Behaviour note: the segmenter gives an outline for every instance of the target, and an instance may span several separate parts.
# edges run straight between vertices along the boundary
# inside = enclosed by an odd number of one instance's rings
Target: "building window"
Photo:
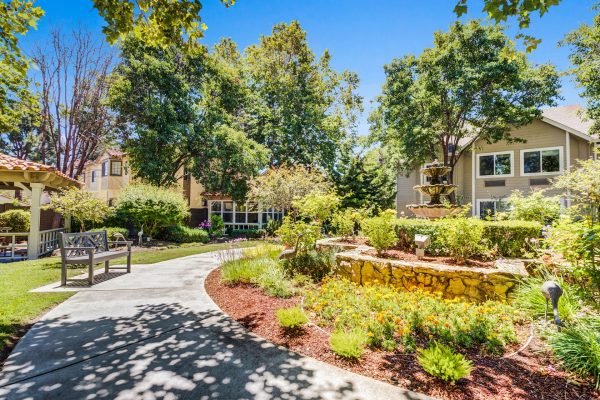
[[[92,170],[94,171],[91,171],[91,181],[92,183],[96,181],[96,171]]]
[[[478,214],[481,219],[491,218],[495,216],[499,212],[507,210],[507,206],[505,202],[501,199],[477,199],[477,210]]]
[[[108,161],[103,161],[101,167],[101,176],[103,177],[107,176],[108,170]]]
[[[557,147],[523,150],[521,152],[521,173],[524,175],[537,175],[556,174],[562,172],[562,156],[563,152],[562,147]]]
[[[514,152],[509,152],[487,153],[477,155],[478,162],[477,165],[477,178],[486,177],[509,177],[513,176],[514,163],[513,156]]]
[[[120,161],[111,161],[111,166],[110,175],[113,176],[122,176],[122,162]]]

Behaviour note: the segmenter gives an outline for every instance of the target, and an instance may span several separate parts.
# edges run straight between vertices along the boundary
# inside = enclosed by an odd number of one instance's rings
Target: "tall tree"
[[[426,49],[419,57],[410,55],[394,60],[384,67],[386,76],[382,93],[378,98],[378,107],[370,117],[372,124],[371,131],[372,139],[399,152],[401,156],[399,167],[406,172],[428,161],[438,158],[447,165],[454,167],[466,149],[465,142],[469,140],[481,140],[491,143],[503,140],[521,140],[510,135],[511,130],[529,123],[541,114],[540,107],[553,104],[558,95],[559,79],[554,67],[550,65],[533,66],[528,62],[524,53],[516,51],[499,26],[483,26],[478,20],[465,23],[455,22],[448,32],[436,32],[434,39],[434,47]],[[447,178],[452,183],[453,177],[451,172]]]
[[[57,30],[50,32],[49,42],[45,47],[39,46],[33,50],[33,58],[39,69],[39,78],[41,113],[41,119],[39,123],[39,157],[43,163],[53,163],[58,170],[72,177],[76,177],[80,175],[87,161],[95,157],[102,146],[111,140],[115,122],[105,103],[109,85],[109,74],[112,62],[112,55],[103,43],[95,41],[90,32],[79,29],[67,37]]]
[[[306,33],[296,20],[288,24],[279,24],[274,27],[271,36],[261,36],[259,44],[251,46],[245,50],[245,71],[254,99],[254,109],[248,127],[251,136],[271,150],[270,166],[286,164],[317,165],[329,170],[333,168],[342,151],[347,150],[353,138],[357,114],[361,109],[361,99],[356,93],[358,78],[356,74],[346,71],[340,73],[333,70],[330,65],[331,55],[326,50],[318,60],[306,41]]]
[[[209,54],[205,48],[200,47],[184,52],[174,46],[166,47],[158,46],[131,35],[121,43],[121,62],[114,72],[114,83],[110,92],[110,104],[118,115],[126,149],[130,153],[132,166],[139,177],[156,185],[167,186],[175,183],[185,168],[209,190],[219,190],[241,199],[245,193],[245,186],[236,184],[256,174],[266,162],[266,149],[246,136],[238,123],[239,110],[245,96],[246,89],[236,75],[236,71],[231,71],[220,58]]]
[[[583,88],[582,95],[587,101],[587,108],[586,112],[588,117],[594,120],[592,132],[597,134],[600,133],[600,14],[595,16],[592,25],[583,24],[575,31],[568,34],[562,44],[571,46],[570,60],[574,67],[573,72],[578,85]]]
[[[393,164],[387,158],[386,152],[380,148],[375,148],[367,151],[360,151],[352,156],[350,160],[343,168],[339,169],[334,179],[337,190],[337,192],[343,194],[342,201],[342,207],[348,207],[359,208],[367,206],[376,206],[383,210],[393,207],[396,193],[396,169],[390,168]]]
[[[43,9],[34,6],[32,1],[18,0],[0,1],[0,133],[4,133],[17,130],[22,118],[35,107],[36,101],[29,88],[31,83],[27,77],[29,61],[23,54],[19,46],[19,35],[24,35],[32,28],[36,28],[37,21],[43,14]]]

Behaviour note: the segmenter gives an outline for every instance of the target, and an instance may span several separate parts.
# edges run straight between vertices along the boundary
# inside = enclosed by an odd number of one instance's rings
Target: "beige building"
[[[460,204],[472,204],[472,216],[481,216],[501,210],[505,207],[504,199],[517,189],[527,193],[537,189],[546,189],[550,187],[551,178],[561,174],[577,164],[578,160],[594,157],[594,149],[597,145],[597,139],[588,134],[592,122],[584,120],[579,116],[580,106],[565,106],[545,109],[541,118],[526,126],[513,130],[512,136],[525,139],[524,143],[508,143],[503,141],[491,144],[480,141],[465,141],[464,146],[470,147],[459,159],[454,171],[454,183],[458,185],[456,192]],[[425,177],[416,169],[407,176],[400,174],[397,179],[397,209],[399,213],[403,212],[408,216],[413,216],[405,205],[426,202],[428,198],[414,191],[413,186],[425,183]]]
[[[215,214],[222,217],[226,226],[235,229],[262,229],[270,219],[282,219],[282,214],[272,209],[261,209],[258,204],[250,203],[240,204],[235,202],[230,198],[217,193],[207,193],[201,184],[188,174],[182,172],[182,178],[178,181],[179,190],[182,190],[190,208],[190,216],[189,226],[196,227],[202,222],[209,219],[210,215]],[[111,205],[123,188],[133,182],[133,175],[130,168],[127,154],[116,149],[108,149],[95,160],[87,163],[80,180],[84,181],[85,189],[93,193],[99,198]]]

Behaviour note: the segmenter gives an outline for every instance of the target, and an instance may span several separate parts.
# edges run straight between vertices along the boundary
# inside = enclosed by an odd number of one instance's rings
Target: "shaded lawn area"
[[[0,263],[0,366],[16,342],[27,330],[32,323],[47,310],[60,303],[77,292],[61,293],[28,293],[33,289],[60,280],[60,257],[50,257],[36,260],[8,263]],[[229,248],[230,244],[226,243],[218,244],[190,244],[159,249],[151,249],[135,251],[132,255],[132,264],[151,264],[176,258]],[[236,247],[250,247],[256,245],[258,241],[244,241],[236,243]],[[70,268],[69,276],[74,276],[85,272],[86,268]],[[125,258],[111,261],[112,265],[125,263]]]

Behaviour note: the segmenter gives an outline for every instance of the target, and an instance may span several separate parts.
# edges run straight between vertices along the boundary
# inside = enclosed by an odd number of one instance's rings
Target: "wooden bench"
[[[103,262],[105,265],[105,273],[109,273],[109,264],[110,260],[127,256],[127,263],[126,267],[111,267],[114,269],[125,269],[127,273],[131,272],[131,249],[132,241],[108,241],[107,233],[104,229],[103,231],[76,233],[61,233],[59,237],[59,243],[62,262],[61,281],[62,286],[66,285],[67,281],[78,281],[81,279],[67,279],[67,265],[88,265],[88,276],[87,280],[90,287],[94,282],[94,266]],[[119,244],[126,245],[128,249],[116,250],[110,251],[110,244]]]

